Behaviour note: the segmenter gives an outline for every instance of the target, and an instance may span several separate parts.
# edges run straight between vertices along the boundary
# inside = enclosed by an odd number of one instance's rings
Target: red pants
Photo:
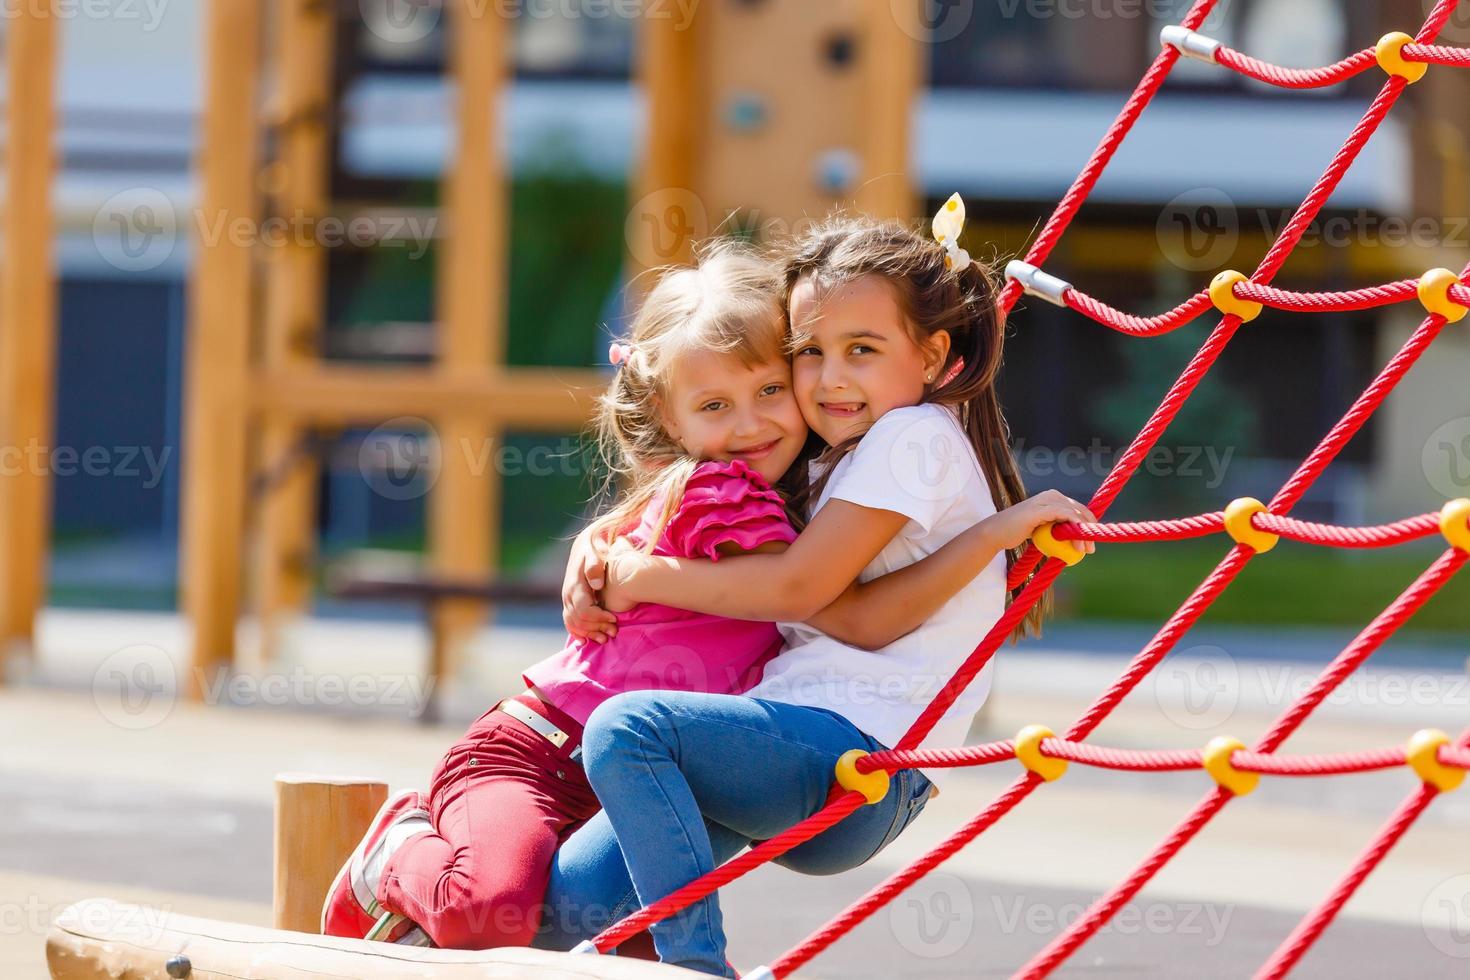
[[[582,725],[528,692],[515,698],[569,734],[569,741],[559,748],[523,723],[494,708],[480,717],[448,752],[433,775],[427,805],[435,831],[409,838],[386,862],[378,897],[384,908],[416,921],[438,947],[470,949],[529,945],[539,925],[553,854],[562,841],[600,808],[580,764],[568,758],[581,742]]]

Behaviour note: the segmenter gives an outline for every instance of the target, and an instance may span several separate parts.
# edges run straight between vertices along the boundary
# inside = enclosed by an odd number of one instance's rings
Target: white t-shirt
[[[846,644],[804,623],[778,623],[787,648],[766,665],[761,682],[746,694],[784,703],[825,708],[837,712],[888,747],[894,746],[1003,613],[1005,601],[1006,558],[999,552],[984,570],[915,631],[878,650],[869,652]],[[957,534],[996,512],[989,485],[954,410],[933,403],[891,410],[878,420],[836,467],[813,510],[814,514],[832,498],[901,514],[910,519],[859,576],[864,582],[909,565],[937,550]],[[990,692],[994,662],[988,663],[921,744],[921,748],[958,747],[963,743],[971,720]]]

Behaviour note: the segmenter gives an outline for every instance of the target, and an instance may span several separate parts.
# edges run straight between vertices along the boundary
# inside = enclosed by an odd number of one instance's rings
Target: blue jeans
[[[596,709],[586,726],[583,747],[587,775],[605,809],[565,841],[554,860],[543,930],[535,945],[564,950],[706,873],[752,842],[771,838],[820,809],[827,799],[837,758],[851,748],[877,751],[885,748],[835,712],[739,696],[667,691],[621,693]],[[785,853],[776,863],[804,874],[834,874],[863,864],[899,835],[927,802],[931,783],[915,769],[895,773],[888,794],[877,804],[864,806],[825,832]],[[650,929],[662,961],[716,976],[731,976],[717,895],[711,895]]]

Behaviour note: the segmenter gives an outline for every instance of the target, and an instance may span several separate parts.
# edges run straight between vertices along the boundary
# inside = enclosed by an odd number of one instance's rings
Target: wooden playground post
[[[378,780],[328,777],[302,773],[281,773],[275,780],[273,924],[274,928],[319,934],[322,906],[335,875],[349,857],[387,797],[387,785]]]
[[[12,647],[23,647],[29,654],[37,609],[44,602],[51,521],[49,465],[53,431],[56,317],[51,186],[54,168],[54,84],[56,25],[52,2],[22,3],[6,30],[7,75],[3,259],[0,263],[0,444],[19,456],[0,477],[0,682]]]
[[[212,0],[206,5],[205,86],[198,168],[199,198],[197,229],[220,229],[218,238],[196,240],[186,351],[186,408],[180,584],[183,607],[192,629],[192,673],[185,686],[192,698],[202,698],[207,675],[232,663],[239,606],[247,469],[247,419],[245,408],[252,322],[252,242],[258,225],[256,91],[262,6],[255,0]]]
[[[323,328],[327,253],[317,236],[317,222],[330,211],[328,170],[331,154],[330,102],[336,34],[333,12],[317,0],[290,0],[277,8],[274,53],[277,83],[267,123],[276,131],[276,155],[261,175],[276,214],[290,231],[283,241],[265,249],[263,365],[269,368],[316,361],[317,342]],[[293,419],[274,417],[262,420],[260,460],[264,472],[286,466],[279,485],[265,489],[258,500],[258,527],[253,558],[254,602],[259,620],[263,660],[274,660],[285,618],[303,609],[311,594],[316,532],[316,497],[320,468],[312,453],[297,454],[301,440],[312,430]]]
[[[635,274],[658,264],[690,264],[693,258],[692,216],[683,210],[691,204],[698,205],[696,189],[699,149],[701,96],[695,21],[681,27],[674,18],[644,15],[639,25],[639,55],[634,75],[643,90],[646,114],[643,158],[631,180],[633,211],[629,214],[627,232]]]
[[[442,241],[437,293],[439,335],[437,372],[448,379],[466,375],[483,377],[494,364],[503,365],[508,272],[506,178],[498,135],[500,98],[508,72],[506,27],[498,7],[461,0],[449,5],[449,67],[454,83],[459,139],[442,185],[442,215],[448,231]],[[501,479],[497,461],[504,430],[489,413],[449,411],[435,419],[439,476],[428,501],[430,556],[436,574],[485,577],[497,565]],[[453,674],[462,644],[481,617],[483,609],[470,602],[439,603],[431,616],[432,660],[443,676]]]
[[[859,210],[883,218],[907,219],[917,212],[916,192],[910,170],[911,136],[910,123],[923,82],[926,45],[905,33],[904,24],[895,14],[893,0],[864,0],[863,50],[859,53],[862,69],[862,103],[864,107],[861,153],[864,173],[856,195]],[[924,0],[904,0],[916,6]],[[905,20],[910,23],[919,23],[917,16]]]

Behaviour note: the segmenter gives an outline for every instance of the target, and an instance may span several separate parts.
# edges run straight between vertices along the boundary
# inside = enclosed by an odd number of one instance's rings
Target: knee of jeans
[[[583,763],[589,778],[595,785],[598,773],[617,762],[619,756],[632,748],[658,742],[656,728],[649,719],[646,707],[646,694],[642,692],[625,692],[614,696],[597,707],[589,718],[583,733]]]

